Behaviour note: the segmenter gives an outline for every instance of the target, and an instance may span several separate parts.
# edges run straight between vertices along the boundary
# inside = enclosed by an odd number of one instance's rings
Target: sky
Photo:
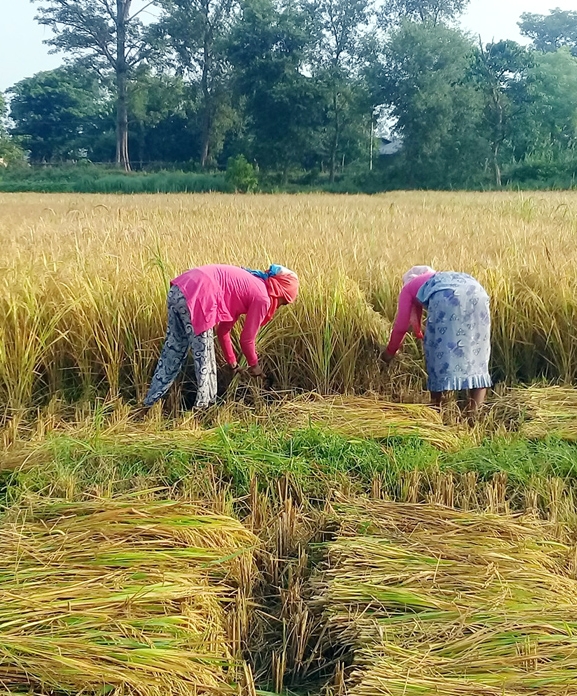
[[[62,55],[49,54],[49,49],[43,42],[49,35],[49,31],[34,21],[36,7],[28,0],[0,0],[0,16],[2,20],[0,27],[0,91],[4,90],[20,80],[42,70],[49,70],[59,66],[62,62]],[[558,7],[564,10],[577,10],[577,0],[471,0],[468,11],[462,16],[461,25],[466,31],[482,38],[483,42],[505,39],[521,40],[516,22],[524,11],[545,14],[550,10]]]

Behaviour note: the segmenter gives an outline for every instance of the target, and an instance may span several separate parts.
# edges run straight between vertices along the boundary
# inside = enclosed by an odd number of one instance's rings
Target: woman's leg
[[[200,334],[195,335],[191,320],[190,312],[184,295],[179,290],[179,295],[175,304],[175,309],[178,314],[188,341],[188,345],[193,354],[197,389],[197,394],[194,407],[204,408],[216,402],[217,392],[217,372],[213,332],[212,328]]]
[[[191,339],[191,348],[193,353],[197,387],[197,394],[194,407],[205,408],[214,403],[215,403],[217,395],[217,371],[214,344],[214,338],[212,329],[197,335],[193,335]]]
[[[485,401],[487,390],[487,388],[474,388],[469,390],[468,411],[471,416],[475,416],[483,405]]]
[[[431,400],[431,404],[434,408],[439,409],[440,409],[442,404],[444,393],[445,392],[436,392],[432,391],[430,392]]]
[[[150,407],[166,394],[181,370],[189,347],[189,340],[178,310],[176,304],[179,299],[178,293],[182,295],[181,291],[173,286],[169,292],[167,303],[168,313],[168,326],[165,340],[157,366],[153,376],[149,390],[143,402],[145,406]]]

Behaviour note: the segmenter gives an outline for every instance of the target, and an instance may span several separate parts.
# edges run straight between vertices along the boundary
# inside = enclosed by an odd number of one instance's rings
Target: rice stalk
[[[542,379],[571,383],[577,378],[575,322],[577,315],[574,231],[576,193],[478,194],[399,192],[379,196],[235,196],[212,195],[138,196],[10,194],[0,195],[0,283],[2,302],[0,329],[0,394],[8,418],[63,395],[70,402],[98,394],[134,399],[143,397],[162,343],[165,326],[165,304],[168,280],[186,268],[207,263],[223,262],[260,267],[277,260],[295,269],[302,278],[303,295],[293,307],[284,309],[259,339],[266,367],[277,373],[278,386],[328,394],[370,389],[397,400],[424,386],[423,362],[418,348],[408,340],[404,358],[390,371],[376,369],[373,344],[384,341],[395,313],[401,273],[416,262],[472,273],[485,285],[493,301],[493,374],[510,384]]]
[[[229,636],[226,613],[240,590],[249,593],[255,574],[251,552],[257,541],[241,524],[227,517],[205,513],[194,504],[159,501],[116,500],[81,503],[39,502],[26,510],[12,510],[0,530],[0,678],[4,688],[15,693],[18,689],[51,690],[61,693],[130,693],[144,696],[218,694],[234,693],[235,672],[241,665],[236,647]]]

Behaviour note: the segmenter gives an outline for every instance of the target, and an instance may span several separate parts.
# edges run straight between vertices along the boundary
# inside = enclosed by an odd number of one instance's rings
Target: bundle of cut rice
[[[417,696],[422,694],[504,696],[577,694],[577,639],[575,555],[570,546],[557,541],[552,525],[536,521],[459,512],[435,507],[378,502],[341,510],[344,519],[343,536],[329,546],[329,568],[317,579],[316,602],[322,606],[329,625],[328,634],[333,645],[346,646],[354,657],[354,666],[348,682],[350,696]]]
[[[130,694],[149,696],[220,694],[232,693],[236,652],[225,612],[245,586],[249,590],[254,570],[251,550],[257,541],[237,520],[209,514],[190,503],[134,500],[41,504],[4,520],[0,530],[0,682],[7,692]]]
[[[397,436],[416,437],[427,441],[442,450],[453,451],[463,447],[463,433],[444,425],[441,415],[429,406],[418,404],[403,404],[393,403],[370,397],[348,397],[344,396],[324,397],[308,395],[305,397],[286,402],[280,409],[283,416],[302,425],[317,424],[353,437],[369,437],[377,439],[384,439]]]

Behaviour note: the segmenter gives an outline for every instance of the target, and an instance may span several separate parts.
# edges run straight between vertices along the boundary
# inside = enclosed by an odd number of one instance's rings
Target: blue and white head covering
[[[264,280],[280,275],[290,275],[296,277],[298,275],[291,270],[281,265],[276,264],[272,264],[267,271],[256,270],[245,267],[242,268],[247,271],[253,275],[258,277]]]

